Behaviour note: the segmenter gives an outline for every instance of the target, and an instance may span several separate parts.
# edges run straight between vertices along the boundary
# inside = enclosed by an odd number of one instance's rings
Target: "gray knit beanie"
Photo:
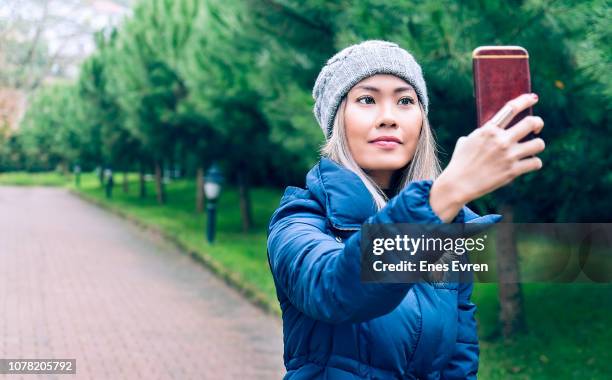
[[[369,40],[348,47],[339,52],[329,59],[317,77],[312,94],[315,101],[314,114],[326,137],[330,138],[336,112],[342,100],[352,87],[362,80],[376,74],[392,74],[406,81],[414,88],[426,114],[428,113],[428,101],[426,85],[420,66],[411,54],[394,43],[380,40]]]

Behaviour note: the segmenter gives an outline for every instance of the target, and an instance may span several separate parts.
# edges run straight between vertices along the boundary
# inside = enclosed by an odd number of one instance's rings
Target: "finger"
[[[534,139],[530,140],[523,143],[515,144],[513,150],[513,154],[517,159],[522,159],[526,157],[532,156],[541,152],[545,149],[545,143],[543,139],[539,138]]]
[[[517,177],[521,175],[532,171],[539,170],[544,165],[539,157],[532,157],[520,160],[519,160],[514,164],[512,169],[515,177]]]
[[[505,129],[509,122],[519,113],[524,110],[533,105],[537,102],[537,96],[534,94],[523,94],[511,100],[506,103],[487,123],[490,123],[503,129]]]
[[[504,129],[505,127],[514,116],[515,112],[512,106],[506,104],[490,119],[489,123],[498,128]]]
[[[508,133],[510,139],[514,142],[520,141],[524,137],[528,135],[532,131],[537,134],[540,132],[544,125],[544,121],[538,116],[527,116],[510,128],[506,129],[506,133]]]

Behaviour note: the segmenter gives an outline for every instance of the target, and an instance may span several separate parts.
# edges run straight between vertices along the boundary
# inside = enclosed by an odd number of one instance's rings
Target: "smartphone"
[[[474,93],[476,102],[477,116],[477,127],[481,127],[488,121],[510,100],[522,94],[531,92],[531,87],[529,63],[529,55],[525,48],[518,46],[480,46],[472,51],[473,67]],[[522,111],[511,120],[507,127],[508,129],[526,116],[534,114],[531,107]],[[519,142],[523,142],[535,138],[535,134],[531,132]]]

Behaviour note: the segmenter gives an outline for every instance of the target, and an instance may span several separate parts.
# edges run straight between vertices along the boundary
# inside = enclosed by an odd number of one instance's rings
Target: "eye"
[[[399,102],[408,101],[408,103],[402,103],[403,105],[414,104],[415,102],[412,98],[408,97],[405,97],[399,100],[401,101]]]
[[[373,97],[369,96],[363,96],[359,98],[356,100],[360,103],[365,104],[372,104],[374,101]],[[362,100],[370,100],[373,102],[371,103],[363,103]]]

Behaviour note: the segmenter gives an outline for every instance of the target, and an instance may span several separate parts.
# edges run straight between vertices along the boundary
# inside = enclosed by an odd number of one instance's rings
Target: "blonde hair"
[[[355,161],[350,151],[346,134],[344,118],[346,106],[346,96],[340,104],[334,120],[331,136],[321,148],[320,152],[323,157],[327,157],[355,173],[362,181],[373,198],[378,210],[382,209],[388,203],[388,198],[380,187]],[[435,139],[422,105],[420,101],[418,103],[423,116],[423,121],[416,148],[413,158],[404,168],[398,169],[402,172],[397,174],[401,176],[399,181],[398,192],[408,186],[410,182],[420,180],[433,180],[437,178],[442,170],[438,157],[438,150]]]

